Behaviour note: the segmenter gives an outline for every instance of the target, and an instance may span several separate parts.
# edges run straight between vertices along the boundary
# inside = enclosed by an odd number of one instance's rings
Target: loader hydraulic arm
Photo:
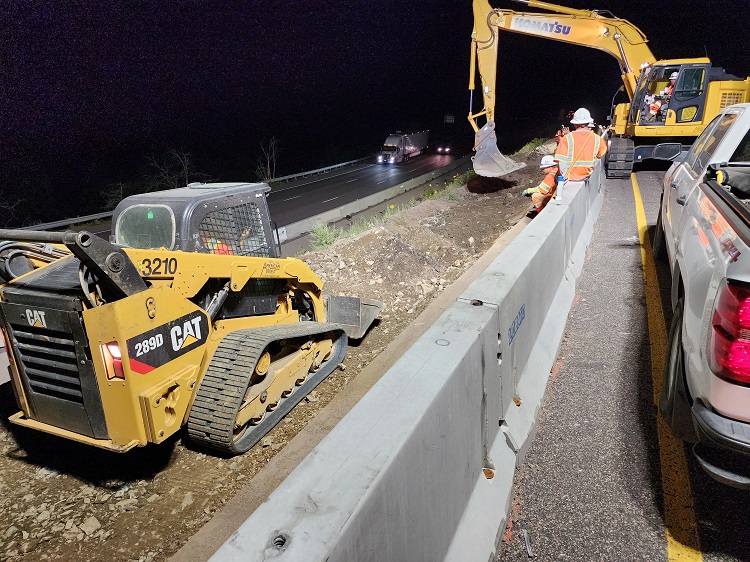
[[[132,295],[147,289],[147,285],[142,279],[128,256],[123,249],[87,232],[55,232],[0,229],[0,240],[13,240],[25,242],[40,242],[58,244],[63,244],[92,272],[108,294],[116,298],[120,298]]]
[[[474,90],[476,64],[478,63],[485,108],[476,114],[470,109],[469,119],[475,131],[480,131],[476,119],[485,114],[487,122],[494,122],[495,116],[498,31],[503,30],[589,47],[607,52],[618,60],[625,88],[631,101],[633,96],[641,69],[645,63],[652,64],[656,60],[648,47],[645,35],[630,22],[596,11],[574,9],[538,0],[515,0],[534,8],[538,8],[553,12],[552,14],[493,9],[487,0],[473,0],[474,26],[472,36],[472,52],[469,89]]]

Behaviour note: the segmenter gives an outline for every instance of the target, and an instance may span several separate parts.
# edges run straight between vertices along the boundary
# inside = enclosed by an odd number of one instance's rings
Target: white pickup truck
[[[678,437],[694,444],[693,451],[704,470],[715,479],[735,487],[750,488],[750,104],[739,104],[724,109],[706,128],[681,162],[673,164],[665,176],[662,200],[654,238],[654,253],[657,258],[668,258],[672,276],[671,299],[674,313],[670,330],[667,362],[660,404],[661,415]]]

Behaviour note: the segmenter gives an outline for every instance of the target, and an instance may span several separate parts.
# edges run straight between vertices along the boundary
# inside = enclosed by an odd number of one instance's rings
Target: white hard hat
[[[590,119],[588,123],[589,127],[594,127],[595,125],[594,118]]]
[[[670,80],[679,78],[678,77],[678,72],[673,72],[669,77]]]
[[[543,156],[539,165],[540,169],[557,165],[557,164],[552,155],[546,155],[544,156]]]
[[[578,108],[575,112],[571,120],[571,124],[588,124],[592,118],[590,113],[587,109],[583,108]]]

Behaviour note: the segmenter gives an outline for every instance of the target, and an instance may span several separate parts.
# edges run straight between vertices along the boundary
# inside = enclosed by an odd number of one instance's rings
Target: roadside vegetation
[[[532,151],[550,140],[547,138],[534,138],[519,149],[515,154],[524,154]]]
[[[430,189],[417,198],[413,198],[406,203],[399,205],[391,205],[378,214],[369,218],[355,219],[347,229],[333,224],[319,224],[315,226],[310,234],[312,239],[311,246],[312,250],[320,250],[331,245],[337,240],[343,238],[354,238],[367,230],[384,222],[389,218],[423,201],[446,197],[450,200],[458,200],[458,196],[455,191],[477,175],[472,169],[464,173],[454,175],[452,181],[439,188]]]

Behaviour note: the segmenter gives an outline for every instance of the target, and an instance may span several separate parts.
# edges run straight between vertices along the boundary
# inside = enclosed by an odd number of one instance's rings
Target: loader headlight
[[[116,379],[120,380],[124,380],[125,378],[121,352],[119,345],[115,340],[101,346],[101,352],[108,380],[112,380]]]

